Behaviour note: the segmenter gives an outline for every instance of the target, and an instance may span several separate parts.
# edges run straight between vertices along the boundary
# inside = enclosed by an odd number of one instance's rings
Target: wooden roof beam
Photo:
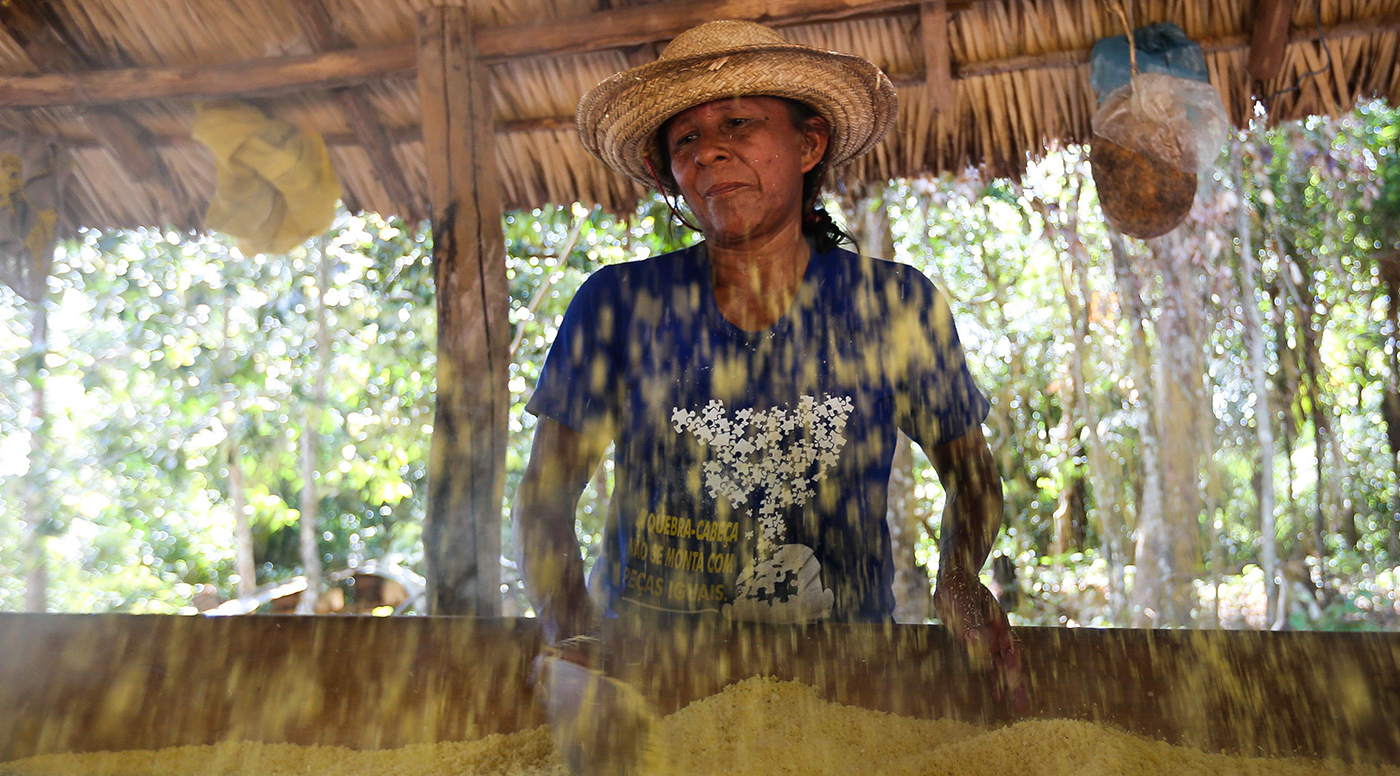
[[[408,183],[402,168],[393,153],[393,145],[370,99],[364,91],[348,86],[341,86],[331,90],[360,145],[364,149],[379,180],[392,202],[409,210],[402,214],[408,221],[418,221],[425,217],[417,196]],[[353,48],[353,43],[337,29],[322,0],[292,0],[291,5],[297,16],[301,28],[312,48],[316,53]]]
[[[320,54],[258,59],[211,67],[152,67],[27,76],[0,76],[0,107],[28,107],[108,104],[152,99],[229,97],[273,94],[310,88],[327,88],[391,77],[411,78],[415,75],[417,52],[414,41],[381,46],[329,51]],[[906,12],[919,6],[917,0],[686,0],[603,11],[577,17],[477,29],[472,36],[480,60],[489,64],[525,58],[566,55],[642,46],[670,39],[697,24],[719,18],[748,19],[778,26],[837,20],[861,15]],[[980,0],[948,0],[949,10],[970,6]]]
[[[87,105],[137,100],[208,96],[231,97],[362,82],[389,77],[414,78],[417,57],[413,46],[396,45],[312,55],[241,62],[220,68],[147,68],[29,76],[0,76],[0,108]],[[1090,50],[1083,48],[954,64],[953,81],[993,74],[1025,70],[1076,67],[1088,63]],[[1323,29],[1329,41],[1400,31],[1400,15],[1385,15],[1339,23]],[[498,131],[531,131],[541,129],[564,129],[572,126],[573,117],[549,117],[504,122]],[[1206,54],[1222,51],[1243,50],[1249,46],[1249,36],[1235,35],[1199,40]],[[1289,45],[1315,41],[1319,36],[1315,26],[1290,30]],[[890,77],[898,87],[925,82],[923,72],[890,73]],[[389,134],[396,137],[398,129],[390,129]]]
[[[1015,56],[957,65],[953,74],[954,81],[1003,73],[1080,67],[1089,64],[1090,49],[1073,49],[1033,55]],[[1400,30],[1400,14],[1335,25],[1324,29],[1329,40],[1334,40]],[[496,134],[545,131],[572,131],[575,127],[574,115],[504,120],[496,122]],[[1250,43],[1246,35],[1234,35],[1199,40],[1206,54],[1245,50]],[[416,124],[385,128],[386,136],[391,144],[422,142],[421,128]],[[920,71],[890,73],[891,80],[896,86],[913,87],[925,84],[925,74]],[[329,147],[351,147],[359,144],[358,137],[353,133],[326,133],[323,138]],[[187,135],[172,135],[151,138],[155,144],[172,147],[192,147],[199,144]],[[99,143],[93,135],[63,135],[66,141],[75,148],[86,149],[98,147]],[[1316,38],[1316,28],[1296,31],[1291,37],[1290,43],[1307,42]]]
[[[1275,78],[1281,68],[1289,36],[1289,26],[1296,0],[1257,0],[1253,12],[1253,23],[1248,64],[1248,69],[1254,82],[1265,83]]]
[[[920,33],[925,61],[925,75],[926,85],[935,111],[942,112],[952,107],[954,99],[952,65],[948,39],[948,15],[945,0],[929,0],[920,6]]]
[[[4,0],[0,5],[0,26],[21,48],[32,62],[41,70],[65,73],[92,72],[95,63],[85,55],[54,13],[51,5],[33,0]],[[89,107],[81,113],[83,121],[118,163],[138,182],[165,180],[167,170],[151,142],[151,134],[133,118],[118,108],[108,107]]]

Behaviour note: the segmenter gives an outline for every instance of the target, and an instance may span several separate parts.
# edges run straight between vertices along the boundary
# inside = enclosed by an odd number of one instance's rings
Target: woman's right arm
[[[543,624],[548,643],[556,643],[571,637],[590,633],[595,618],[587,592],[579,544],[575,532],[575,513],[579,499],[601,457],[608,441],[591,438],[550,417],[541,417],[537,425],[528,464],[516,496],[512,516],[526,592]]]

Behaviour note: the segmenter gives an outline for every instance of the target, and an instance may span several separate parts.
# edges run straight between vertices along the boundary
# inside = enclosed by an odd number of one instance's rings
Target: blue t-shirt
[[[888,481],[899,429],[928,450],[978,427],[990,407],[969,374],[946,300],[920,272],[903,264],[859,256],[843,249],[813,253],[799,291],[783,318],[763,332],[746,332],[729,322],[716,307],[704,243],[669,255],[599,268],[571,300],[527,410],[615,442],[615,488],[598,569],[610,611],[713,612],[735,618],[787,622],[822,619],[888,621],[894,608],[892,555],[886,519]]]

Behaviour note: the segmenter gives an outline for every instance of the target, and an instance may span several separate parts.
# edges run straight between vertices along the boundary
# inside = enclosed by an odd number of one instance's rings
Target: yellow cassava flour
[[[865,774],[880,776],[1205,776],[1213,774],[1287,776],[1348,774],[1400,776],[1400,769],[1300,760],[1267,760],[1213,755],[1132,736],[1103,726],[1070,720],[1033,720],[990,731],[951,720],[917,720],[826,702],[810,686],[759,678],[745,680],[662,719],[648,760],[660,776],[755,776]],[[553,754],[548,729],[540,728],[468,742],[410,746],[392,750],[355,751],[347,748],[237,742],[161,750],[39,756],[0,765],[0,776],[14,776],[342,776],[563,776],[564,770]]]

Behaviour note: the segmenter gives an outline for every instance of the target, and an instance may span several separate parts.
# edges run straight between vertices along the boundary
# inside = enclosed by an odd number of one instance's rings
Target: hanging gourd
[[[1125,36],[1101,39],[1091,52],[1091,81],[1100,102],[1091,122],[1093,131],[1090,153],[1091,168],[1104,216],[1123,233],[1145,239],[1161,236],[1178,226],[1191,210],[1200,174],[1210,170],[1230,127],[1219,94],[1210,83],[1202,49],[1174,24],[1164,23],[1134,30],[1132,42]]]

